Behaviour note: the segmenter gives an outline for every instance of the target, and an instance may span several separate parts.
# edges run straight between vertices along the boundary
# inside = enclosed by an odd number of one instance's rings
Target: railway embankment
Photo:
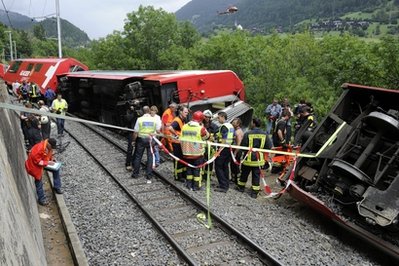
[[[35,192],[33,179],[29,177],[25,171],[24,164],[26,153],[20,131],[20,123],[17,116],[10,110],[0,109],[0,193],[1,197],[0,206],[0,265],[46,265],[46,258],[42,235],[40,220],[35,196]],[[8,102],[8,97],[6,87],[3,81],[0,79],[0,102]]]

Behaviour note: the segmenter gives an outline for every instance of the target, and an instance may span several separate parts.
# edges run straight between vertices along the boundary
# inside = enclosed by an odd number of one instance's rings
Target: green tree
[[[34,37],[35,37],[40,40],[45,40],[46,35],[45,30],[42,24],[37,24],[33,26],[33,33]]]

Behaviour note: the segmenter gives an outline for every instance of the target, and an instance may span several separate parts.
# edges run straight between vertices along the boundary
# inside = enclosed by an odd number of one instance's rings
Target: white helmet
[[[203,113],[204,116],[208,117],[212,117],[213,115],[211,111],[207,109],[207,111],[206,109]]]
[[[48,116],[41,116],[40,119],[40,123],[42,124],[46,124],[50,121],[49,120]]]

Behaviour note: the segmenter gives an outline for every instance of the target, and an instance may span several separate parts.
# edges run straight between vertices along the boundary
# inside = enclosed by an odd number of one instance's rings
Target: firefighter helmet
[[[195,112],[194,113],[192,119],[192,121],[201,122],[204,118],[204,113],[203,115],[202,111],[197,111]]]

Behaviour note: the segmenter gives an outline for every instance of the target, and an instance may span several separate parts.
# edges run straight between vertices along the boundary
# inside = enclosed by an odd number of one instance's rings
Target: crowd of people
[[[50,167],[56,165],[53,151],[56,147],[57,143],[56,139],[50,137],[52,127],[50,117],[44,114],[39,115],[26,111],[20,112],[21,127],[23,134],[27,151],[28,151],[28,157],[25,163],[25,167],[29,175],[34,176],[38,201],[40,205],[47,205],[48,203],[43,187],[42,176],[44,167],[51,172],[53,176],[55,193],[62,194],[60,172],[60,167]],[[63,99],[61,94],[56,95],[49,87],[45,94],[41,95],[37,85],[24,81],[22,83],[16,82],[12,84],[14,95],[19,101],[23,103],[25,108],[30,109],[36,108],[43,113],[54,113],[60,115],[64,115],[68,109],[68,105],[65,99]],[[64,118],[56,118],[58,138],[63,136],[64,128]]]
[[[126,159],[126,169],[132,172],[133,179],[139,177],[141,159],[145,150],[147,155],[146,175],[147,183],[151,183],[152,177],[152,170],[160,164],[158,143],[162,143],[174,159],[173,174],[176,181],[184,182],[187,189],[194,191],[201,190],[203,186],[202,182],[208,174],[212,174],[214,170],[219,185],[214,190],[226,194],[232,185],[240,192],[244,192],[249,175],[252,174],[252,180],[250,196],[255,199],[261,190],[260,185],[261,169],[265,168],[267,158],[261,153],[250,148],[271,149],[276,146],[285,148],[289,145],[300,145],[305,139],[295,137],[303,126],[310,131],[316,126],[316,122],[311,104],[302,101],[292,109],[286,98],[281,104],[276,100],[266,107],[264,112],[266,119],[264,129],[262,119],[254,117],[251,122],[249,129],[244,132],[242,128],[242,122],[240,118],[229,119],[226,112],[220,111],[214,114],[209,110],[190,112],[186,105],[178,105],[172,102],[167,109],[163,112],[162,117],[158,117],[156,106],[140,108],[137,104],[129,107],[126,117],[129,127],[135,130],[128,136],[128,153]],[[237,148],[231,151],[229,147],[216,147],[216,145],[206,145],[203,141],[207,141],[235,146],[249,147],[249,151]],[[212,156],[216,156],[214,162],[208,163]],[[161,141],[157,141],[156,136],[161,136]],[[218,123],[213,122],[213,118],[217,119]],[[291,121],[295,117],[295,121]]]

